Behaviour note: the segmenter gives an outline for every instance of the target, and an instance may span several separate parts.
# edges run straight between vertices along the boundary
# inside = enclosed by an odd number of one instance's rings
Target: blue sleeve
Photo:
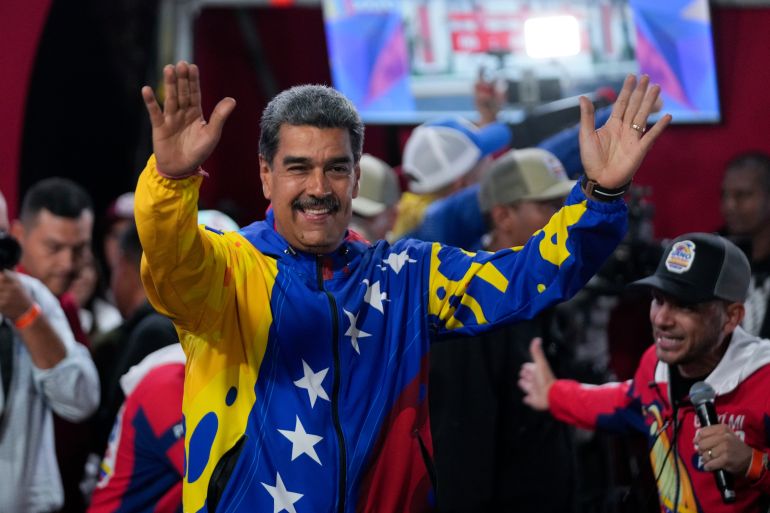
[[[627,210],[622,200],[606,203],[587,200],[577,183],[566,202],[543,229],[535,233],[524,247],[505,249],[494,253],[486,252],[473,253],[436,243],[431,246],[428,292],[429,322],[438,333],[475,334],[500,324],[534,317],[540,311],[575,294],[595,273],[620,242],[626,230]]]

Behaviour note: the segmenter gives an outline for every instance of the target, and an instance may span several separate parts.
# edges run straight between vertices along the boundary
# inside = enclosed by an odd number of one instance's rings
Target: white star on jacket
[[[295,429],[294,431],[278,429],[278,431],[292,443],[292,454],[291,461],[293,461],[302,454],[306,454],[320,465],[322,464],[313,446],[321,441],[323,437],[307,433],[302,425],[298,416],[296,416]]]
[[[276,473],[276,486],[271,486],[263,482],[261,483],[274,500],[274,509],[273,513],[278,513],[285,510],[291,513],[297,513],[293,505],[304,496],[302,494],[291,492],[287,490],[283,482],[279,473]]]
[[[352,345],[356,352],[360,355],[360,351],[358,343],[358,338],[364,338],[372,335],[360,329],[356,326],[358,314],[355,315],[348,311],[343,309],[344,312],[348,318],[350,325],[344,336],[350,336]]]
[[[406,263],[414,263],[418,261],[410,258],[406,250],[405,250],[398,254],[392,253],[388,254],[388,258],[383,260],[384,263],[390,266],[397,275]]]
[[[364,279],[362,282],[367,288],[363,300],[373,308],[384,314],[384,308],[383,301],[388,301],[387,292],[380,292],[380,284],[379,280],[370,286],[368,279]]]
[[[302,388],[307,390],[311,406],[312,409],[318,397],[327,401],[331,401],[323,388],[322,383],[329,369],[327,368],[315,373],[309,365],[303,360],[302,361],[304,377],[294,382],[295,386]]]

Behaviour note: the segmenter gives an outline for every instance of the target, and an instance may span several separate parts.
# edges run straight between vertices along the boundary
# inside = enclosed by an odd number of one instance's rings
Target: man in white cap
[[[398,209],[398,217],[393,232],[395,238],[399,238],[409,233],[421,223],[425,208],[436,200],[477,182],[484,170],[489,166],[493,154],[507,147],[511,139],[510,129],[502,123],[490,123],[480,128],[459,116],[426,123],[415,128],[406,143],[403,156],[402,170],[409,180],[409,191],[402,196]]]

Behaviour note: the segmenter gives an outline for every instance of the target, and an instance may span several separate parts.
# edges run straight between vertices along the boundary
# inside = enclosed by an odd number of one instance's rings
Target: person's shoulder
[[[150,389],[160,381],[169,381],[183,380],[184,368],[186,359],[180,344],[173,344],[168,346],[164,346],[145,355],[137,364],[132,366],[120,379],[121,386],[127,397],[133,394],[139,388]]]
[[[133,394],[143,394],[147,392],[156,396],[164,391],[176,393],[181,391],[183,387],[185,362],[175,362],[169,361],[167,362],[159,363],[146,373],[137,385]]]

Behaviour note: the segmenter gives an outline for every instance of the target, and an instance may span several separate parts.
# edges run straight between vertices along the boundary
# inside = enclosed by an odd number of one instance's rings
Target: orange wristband
[[[752,457],[750,465],[746,474],[746,477],[753,481],[756,481],[760,479],[765,469],[765,461],[766,457],[764,453],[756,449],[752,449]]]
[[[42,312],[41,308],[38,303],[33,303],[28,310],[21,315],[14,323],[16,328],[20,330],[25,328],[32,324],[39,316]]]

